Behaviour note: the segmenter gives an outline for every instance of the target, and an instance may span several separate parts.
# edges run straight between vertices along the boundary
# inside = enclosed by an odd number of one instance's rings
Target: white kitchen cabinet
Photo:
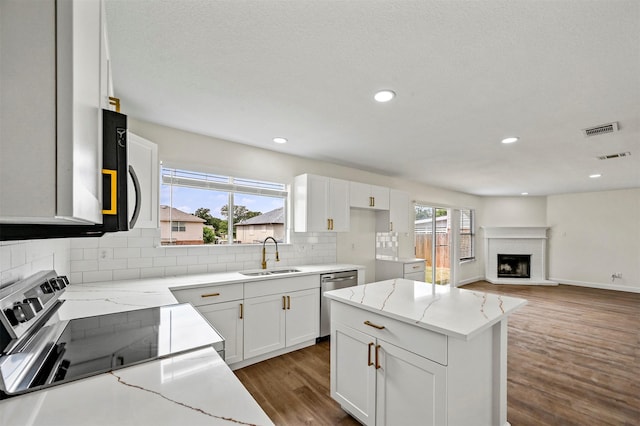
[[[134,228],[157,228],[159,224],[158,221],[158,210],[159,172],[158,149],[157,144],[132,133],[128,131],[128,155],[129,165],[133,168],[139,184],[139,195],[136,199],[136,192],[134,183],[131,176],[129,176],[128,187],[128,196],[129,219],[133,216],[136,200],[140,203],[139,212]]]
[[[336,323],[332,333],[331,362],[331,393],[344,409],[366,425],[446,425],[446,367],[427,358],[406,350],[367,333],[357,330],[342,323]]]
[[[181,303],[191,303],[225,339],[225,363],[230,364],[242,361],[243,357],[244,333],[244,324],[243,320],[244,314],[243,297],[244,291],[242,283],[222,285],[207,285],[195,288],[173,290],[174,297]]]
[[[319,329],[319,290],[316,288],[245,299],[245,334],[244,355],[245,359],[251,358],[304,342],[313,340],[318,337]]]
[[[390,200],[389,195],[389,188],[357,182],[350,182],[350,206],[354,208],[362,208],[374,210],[389,210],[389,204]]]
[[[0,223],[62,223],[73,224],[102,223],[102,179],[101,175],[102,133],[103,68],[102,5],[100,0],[46,2],[30,0],[2,2],[0,31],[0,49],[2,56],[0,80],[0,191],[2,198],[0,205]]]
[[[326,231],[345,232],[349,230],[350,220],[349,181],[308,174],[294,177],[294,232],[322,232]]]
[[[386,280],[390,279],[401,278],[418,281],[425,281],[425,260],[416,258],[414,259],[392,258],[394,259],[376,259],[376,281]]]
[[[377,213],[376,220],[376,230],[379,232],[397,232],[401,233],[405,232],[409,232],[409,210],[410,204],[409,195],[407,192],[394,189],[390,189],[389,198],[389,207],[388,211],[381,211]]]
[[[222,336],[225,340],[225,355],[224,359],[227,364],[232,364],[243,360],[243,345],[244,341],[243,316],[243,305],[242,301],[230,301],[232,302],[218,303],[209,305],[201,306],[197,308],[201,313]]]

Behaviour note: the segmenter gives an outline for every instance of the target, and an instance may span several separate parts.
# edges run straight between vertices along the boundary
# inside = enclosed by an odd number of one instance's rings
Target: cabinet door
[[[2,60],[0,75],[0,188],[2,199],[0,206],[0,221],[12,223],[101,223],[102,178],[100,173],[101,147],[100,73],[101,69],[101,0],[48,2],[36,1],[3,1],[1,6],[0,45]]]
[[[228,365],[243,360],[243,311],[242,300],[234,301],[209,305],[201,306],[197,308],[209,322],[225,339],[225,360]]]
[[[279,294],[252,298],[245,299],[244,312],[244,323],[245,327],[244,340],[244,358],[246,359],[270,352],[285,347],[286,296]]]
[[[332,223],[332,231],[339,232],[345,232],[349,231],[350,225],[350,211],[349,188],[349,182],[347,181],[336,179],[330,179],[329,184],[329,217]]]
[[[320,289],[313,289],[287,293],[286,328],[286,346],[291,346],[300,343],[315,339],[319,336],[319,319]]]
[[[409,194],[406,192],[392,189],[390,190],[389,225],[389,230],[395,232],[409,232]]]
[[[334,323],[332,328],[331,343],[330,379],[331,389],[331,396],[347,411],[362,423],[366,425],[375,425],[376,403],[375,339],[368,335],[339,323]]]
[[[358,182],[350,182],[350,206],[356,208],[372,208],[372,203],[370,189],[370,185]]]
[[[158,196],[159,176],[158,149],[156,144],[141,137],[129,132],[128,135],[129,149],[128,153],[129,164],[133,169],[139,183],[140,188],[140,193],[136,195],[134,184],[131,176],[129,176],[128,185],[128,195],[129,219],[133,216],[136,203],[136,197],[139,204],[139,213],[134,228],[158,228]]]
[[[372,208],[378,210],[388,210],[390,207],[390,197],[389,188],[373,185],[371,185],[370,193],[373,200]]]
[[[446,367],[386,342],[378,339],[378,356],[380,367],[377,371],[376,421],[377,425],[414,425],[437,426],[446,425]]]

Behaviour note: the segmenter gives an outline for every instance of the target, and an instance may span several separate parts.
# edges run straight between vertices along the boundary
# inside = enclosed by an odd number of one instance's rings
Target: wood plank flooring
[[[512,426],[545,425],[616,425],[640,425],[640,294],[629,293],[562,285],[554,287],[493,285],[485,282],[477,282],[463,287],[467,289],[510,295],[527,299],[529,303],[509,318],[508,367],[508,419]],[[235,373],[276,425],[354,425],[358,423],[341,409],[331,398],[329,392],[329,341],[238,370]]]

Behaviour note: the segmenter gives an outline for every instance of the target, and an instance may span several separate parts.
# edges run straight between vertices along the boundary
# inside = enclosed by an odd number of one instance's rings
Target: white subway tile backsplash
[[[153,266],[153,258],[151,257],[147,257],[143,258],[131,258],[127,259],[127,268],[148,268]]]
[[[141,257],[141,249],[139,248],[119,248],[114,250],[113,257],[117,259],[118,258],[137,258]]]
[[[82,260],[80,261],[71,261],[71,271],[75,272],[79,272],[98,271],[98,260]]]
[[[226,245],[167,247],[160,246],[159,229],[135,229],[130,231],[105,235],[100,238],[81,238],[4,242],[0,244],[0,284],[16,281],[40,270],[54,268],[60,273],[68,275],[72,284],[77,283],[133,279],[171,275],[221,272],[260,268],[262,245]],[[290,244],[278,244],[281,262],[275,262],[275,245],[268,243],[266,247],[269,267],[293,266],[303,264],[335,263],[337,238],[335,234],[315,233],[292,233]]]
[[[176,266],[176,257],[174,256],[164,256],[162,257],[157,257],[153,258],[153,265],[154,267],[161,266]]]

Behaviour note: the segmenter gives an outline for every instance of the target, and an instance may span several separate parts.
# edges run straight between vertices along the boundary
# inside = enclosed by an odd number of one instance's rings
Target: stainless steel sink
[[[247,276],[265,276],[279,274],[283,274],[301,272],[300,270],[293,268],[287,268],[283,269],[260,270],[256,271],[240,271],[240,274]]]

